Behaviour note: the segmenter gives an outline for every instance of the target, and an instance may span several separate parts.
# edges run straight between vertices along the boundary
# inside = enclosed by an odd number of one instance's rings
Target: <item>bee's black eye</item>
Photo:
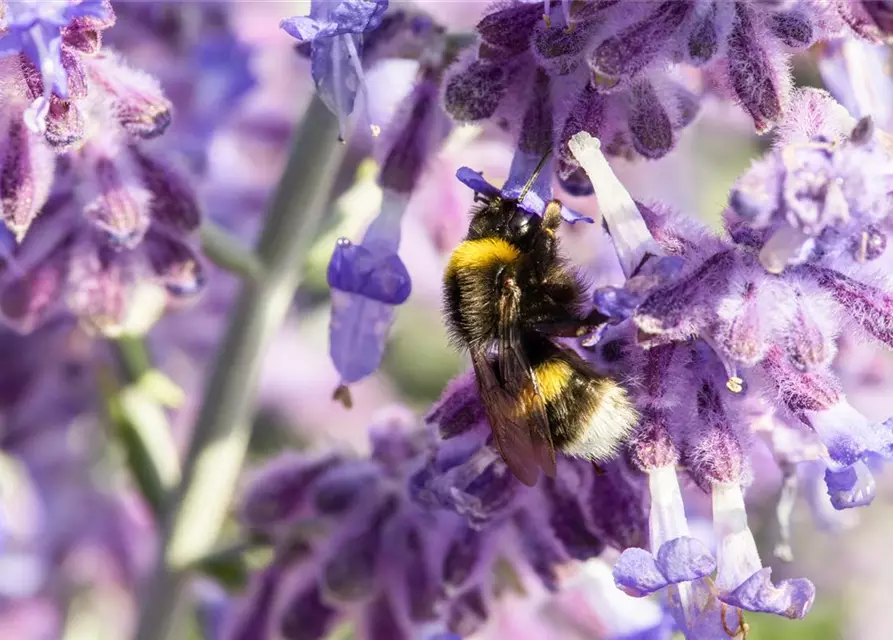
[[[539,215],[517,208],[508,225],[508,233],[511,239],[516,243],[522,246],[531,240],[540,226],[541,220]]]

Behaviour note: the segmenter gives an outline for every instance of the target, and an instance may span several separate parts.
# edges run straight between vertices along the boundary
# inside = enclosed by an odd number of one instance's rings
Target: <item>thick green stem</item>
[[[336,142],[337,132],[333,118],[319,99],[315,97],[292,144],[290,157],[268,214],[256,252],[265,272],[261,280],[245,279],[207,388],[183,470],[183,480],[166,509],[162,525],[163,543],[155,573],[145,594],[137,638],[141,640],[177,639],[175,608],[183,605],[188,568],[212,550],[230,505],[249,439],[251,414],[255,401],[257,380],[262,359],[273,336],[283,320],[297,287],[305,257],[316,234],[344,148]]]

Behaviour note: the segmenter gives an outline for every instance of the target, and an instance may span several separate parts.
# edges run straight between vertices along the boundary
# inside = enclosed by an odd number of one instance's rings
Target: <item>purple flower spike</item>
[[[483,539],[484,534],[469,526],[463,526],[459,533],[454,535],[451,543],[444,557],[442,574],[444,587],[448,592],[460,590],[470,579],[481,559]]]
[[[201,212],[194,192],[187,179],[167,163],[144,152],[135,145],[129,148],[138,168],[140,179],[150,193],[149,214],[154,224],[158,224],[173,232],[188,233],[198,230],[201,222]]]
[[[388,5],[387,0],[345,0],[338,2],[327,0],[312,0],[309,17],[301,16],[285,19],[280,23],[280,27],[301,42],[310,44],[312,73],[319,97],[339,119],[341,140],[346,134],[346,119],[353,110],[355,100],[358,91],[365,91],[365,85],[360,57],[362,49],[362,35],[377,28],[381,22]]]
[[[881,289],[856,280],[831,269],[810,266],[807,273],[815,278],[820,287],[828,291],[846,314],[854,319],[867,333],[888,345],[893,346],[893,295]]]
[[[86,181],[92,195],[84,209],[84,216],[103,232],[114,247],[133,248],[141,242],[149,226],[149,204],[151,195],[139,179],[134,168],[127,163],[117,161],[103,154],[89,154],[92,158],[88,166],[91,170]]]
[[[692,581],[711,574],[716,568],[716,561],[703,543],[695,538],[687,537],[680,537],[665,542],[658,551],[656,557],[644,549],[636,548],[627,549],[621,555],[614,567],[614,578],[617,585],[628,594],[637,597],[642,597],[658,591],[672,584]]]
[[[277,588],[283,577],[283,566],[279,564],[273,564],[255,577],[246,601],[236,610],[235,615],[231,614],[224,636],[225,640],[251,640],[268,634],[272,608]]]
[[[607,39],[595,48],[589,62],[592,69],[601,84],[613,87],[622,79],[632,75],[641,70],[656,58],[668,40],[674,35],[676,30],[686,19],[693,7],[692,3],[672,0],[659,4],[641,21],[630,26],[622,32]]]
[[[186,299],[194,297],[202,291],[206,283],[205,270],[196,252],[179,238],[150,229],[144,240],[142,247],[157,281],[175,299]]]
[[[476,28],[486,46],[489,58],[497,55],[506,57],[520,54],[528,48],[535,27],[541,22],[543,14],[542,8],[533,3],[526,4],[518,3],[496,10],[483,17]]]
[[[770,580],[771,568],[766,567],[759,570],[733,591],[722,596],[722,601],[730,605],[749,611],[769,613],[793,619],[802,619],[809,612],[815,597],[815,587],[809,580],[803,579],[784,580],[775,586]]]
[[[873,476],[865,463],[860,460],[854,464],[841,470],[826,469],[824,477],[829,497],[834,508],[840,510],[870,505],[875,496],[876,484]]]

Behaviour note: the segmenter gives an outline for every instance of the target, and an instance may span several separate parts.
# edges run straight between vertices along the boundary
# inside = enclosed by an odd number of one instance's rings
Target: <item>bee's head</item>
[[[536,239],[542,228],[542,217],[519,206],[516,200],[496,197],[483,201],[483,206],[474,213],[469,229],[469,239],[477,239],[489,237],[497,237],[507,241],[524,253],[532,250]]]

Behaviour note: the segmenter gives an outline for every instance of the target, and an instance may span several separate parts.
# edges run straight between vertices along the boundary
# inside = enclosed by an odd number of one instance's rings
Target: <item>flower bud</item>
[[[149,214],[153,222],[158,223],[174,231],[183,232],[191,232],[197,230],[201,222],[201,214],[194,191],[185,178],[168,163],[141,150],[136,146],[130,146],[130,152],[137,165],[141,180],[150,193]]]
[[[48,197],[54,176],[53,154],[44,142],[39,137],[28,130],[20,118],[14,116],[8,121],[4,139],[0,140],[0,204],[0,211],[3,221],[20,243],[23,238]]]
[[[49,98],[49,106],[46,118],[46,126],[45,135],[46,139],[55,152],[59,154],[72,150],[83,140],[85,133],[84,117],[80,110],[73,102],[60,99],[54,95]]]
[[[150,139],[161,135],[171,123],[171,104],[164,95],[157,80],[151,76],[142,72],[128,67],[118,58],[110,54],[103,54],[89,62],[90,81],[102,88],[111,98],[113,111],[118,121],[131,136],[143,139]]]
[[[444,83],[444,107],[453,118],[461,122],[468,122],[486,119],[494,115],[512,80],[509,66],[477,59],[466,66],[460,66],[449,71]]]
[[[134,169],[129,163],[121,162],[98,150],[94,153],[89,145],[85,150],[86,178],[85,182],[90,191],[84,211],[85,217],[106,234],[111,244],[116,247],[132,249],[141,242],[149,226],[149,203],[151,195],[139,179]]]
[[[287,601],[287,605],[283,609],[283,614],[279,624],[279,630],[285,640],[321,640],[326,637],[331,630],[337,618],[337,611],[324,602],[319,586],[315,582],[297,590]],[[257,635],[240,638],[232,638],[228,640],[252,640],[267,635],[260,631]]]
[[[670,151],[674,144],[674,133],[672,121],[666,109],[662,103],[653,85],[644,79],[634,83],[630,90],[629,101],[629,112],[628,121],[633,145],[637,152],[647,158],[660,158]]]
[[[764,41],[758,33],[751,7],[742,3],[735,3],[736,20],[728,43],[729,74],[733,90],[753,119],[758,132],[765,132],[776,122],[782,112],[783,75],[763,45]]]
[[[794,10],[787,12],[774,12],[769,19],[769,27],[774,35],[786,45],[793,48],[803,48],[808,46],[812,43],[815,33],[810,19],[802,12]]]

